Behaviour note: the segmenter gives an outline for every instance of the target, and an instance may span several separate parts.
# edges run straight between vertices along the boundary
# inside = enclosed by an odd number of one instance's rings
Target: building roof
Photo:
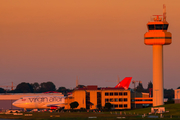
[[[126,90],[123,88],[118,88],[110,87],[102,88],[98,88],[90,86],[89,88],[89,86],[84,88],[78,88],[74,90]]]
[[[101,88],[101,90],[126,90],[123,88],[116,88],[109,87],[105,88]]]

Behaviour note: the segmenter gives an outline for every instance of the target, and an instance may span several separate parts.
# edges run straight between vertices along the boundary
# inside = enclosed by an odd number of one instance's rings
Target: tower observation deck
[[[153,21],[147,23],[148,30],[149,31],[145,33],[144,38],[144,43],[147,45],[152,45],[153,47],[153,106],[163,105],[164,104],[163,97],[164,99],[164,94],[163,89],[164,91],[163,82],[163,45],[167,45],[171,44],[172,40],[172,36],[170,32],[167,32],[167,31],[169,24],[166,20],[166,8],[164,4],[163,7],[163,15],[154,15],[153,17]]]

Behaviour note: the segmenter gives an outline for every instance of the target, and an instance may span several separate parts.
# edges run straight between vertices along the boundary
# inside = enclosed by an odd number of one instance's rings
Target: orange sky
[[[150,16],[156,14],[162,14],[163,9],[162,8],[163,4],[166,4],[167,12],[167,20],[170,24],[168,31],[172,32],[172,44],[168,46],[164,46],[164,82],[165,88],[176,88],[180,86],[179,78],[180,64],[179,65],[180,57],[178,53],[180,43],[179,38],[180,18],[179,14],[180,10],[180,0],[145,0],[87,0],[66,0],[62,1],[58,0],[32,0],[28,1],[22,0],[1,0],[0,3],[0,78],[0,85],[9,84],[13,81],[16,85],[22,82],[27,82],[31,83],[36,82],[44,82],[51,81],[55,83],[57,87],[62,86],[69,88],[74,87],[76,83],[76,76],[79,76],[79,83],[86,85],[111,86],[115,86],[117,82],[104,82],[107,80],[117,80],[117,75],[122,79],[127,76],[132,76],[134,80],[138,80],[142,81],[145,88],[147,87],[147,83],[152,79],[152,46],[148,46],[144,45],[144,35],[147,30],[146,24],[150,20]]]

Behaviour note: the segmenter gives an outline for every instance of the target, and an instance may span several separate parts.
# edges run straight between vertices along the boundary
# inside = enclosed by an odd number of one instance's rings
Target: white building
[[[175,91],[174,89],[174,99],[175,103],[180,103],[180,89],[176,89]]]

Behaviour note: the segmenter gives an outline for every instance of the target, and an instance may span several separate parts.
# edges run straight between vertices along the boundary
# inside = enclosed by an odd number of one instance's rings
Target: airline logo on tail
[[[132,77],[126,77],[120,82],[119,83],[119,84],[114,87],[116,88],[124,88],[126,91],[128,89],[131,81]]]

